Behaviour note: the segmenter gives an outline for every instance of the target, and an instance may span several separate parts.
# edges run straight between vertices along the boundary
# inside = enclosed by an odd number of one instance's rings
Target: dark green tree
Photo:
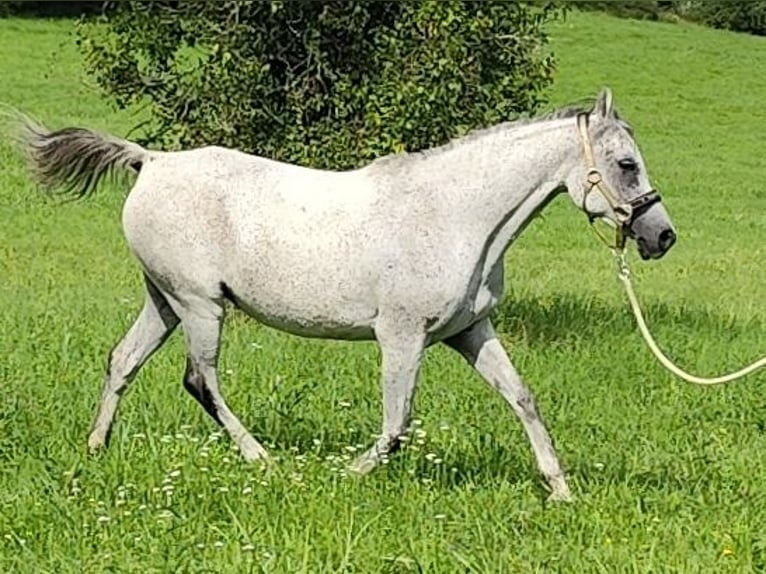
[[[684,3],[686,14],[692,19],[712,27],[759,35],[766,35],[766,1],[704,0],[690,0]]]
[[[515,3],[502,0],[283,0],[224,0],[166,1],[140,0],[109,3],[101,16],[82,20],[77,31],[87,66],[97,82],[119,107],[149,104],[152,118],[144,128],[144,141],[173,148],[210,144],[226,145],[278,159],[324,168],[350,168],[391,152],[418,150],[443,143],[470,130],[535,111],[545,100],[545,89],[551,84],[555,61],[547,50],[546,23],[563,12],[559,3]]]

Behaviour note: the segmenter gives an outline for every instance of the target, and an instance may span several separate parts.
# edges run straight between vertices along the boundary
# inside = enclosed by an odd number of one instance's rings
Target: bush
[[[591,2],[571,2],[572,5],[582,10],[598,10],[620,17],[654,20],[675,20],[681,18],[712,27],[759,35],[766,35],[766,1],[708,0],[638,0],[634,1],[618,0],[603,0]]]
[[[583,2],[572,3],[582,10],[593,10],[602,11],[618,17],[648,20],[658,20],[665,19],[666,16],[674,12],[677,1],[673,0],[668,1],[656,0],[637,0],[633,1],[621,0],[601,0],[603,1]]]
[[[545,101],[544,90],[551,84],[555,61],[546,50],[545,24],[564,10],[555,3],[526,5],[498,0],[399,0],[392,2],[353,0],[220,1],[210,0],[167,2],[139,0],[111,3],[100,18],[83,20],[78,27],[80,45],[88,68],[100,86],[120,108],[148,102],[152,115],[141,143],[154,143],[173,148],[212,144],[231,146],[276,159],[327,168],[352,168],[386,153],[421,149],[443,143],[468,131],[534,111]]]
[[[0,2],[0,17],[16,16],[27,17],[70,17],[99,12],[104,2],[102,0],[66,1],[54,1],[4,0]]]
[[[712,27],[759,35],[766,35],[766,2],[761,1],[705,0],[692,0],[684,3],[682,8],[684,15],[690,19]]]

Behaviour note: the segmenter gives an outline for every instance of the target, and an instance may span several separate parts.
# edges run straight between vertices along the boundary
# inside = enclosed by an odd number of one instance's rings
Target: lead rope
[[[613,253],[617,264],[618,276],[624,286],[641,334],[652,352],[661,364],[673,374],[690,383],[701,385],[715,385],[730,382],[741,378],[766,365],[766,356],[739,370],[722,376],[708,378],[696,376],[688,373],[677,366],[660,350],[649,330],[644,318],[632,284],[629,267],[623,249],[615,249]]]

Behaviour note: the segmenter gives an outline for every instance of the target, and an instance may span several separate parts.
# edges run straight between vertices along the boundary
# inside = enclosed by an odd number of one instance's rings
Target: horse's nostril
[[[670,249],[676,240],[676,236],[675,232],[671,229],[665,229],[660,233],[659,240],[659,248],[664,252]]]

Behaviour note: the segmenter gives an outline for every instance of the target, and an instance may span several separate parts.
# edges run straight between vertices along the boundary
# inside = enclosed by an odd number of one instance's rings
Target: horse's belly
[[[263,324],[292,334],[305,337],[352,340],[368,340],[374,338],[374,323],[377,312],[374,305],[345,297],[340,292],[299,289],[292,289],[287,286],[280,289],[257,286],[247,288],[230,287],[232,300],[237,307]]]

